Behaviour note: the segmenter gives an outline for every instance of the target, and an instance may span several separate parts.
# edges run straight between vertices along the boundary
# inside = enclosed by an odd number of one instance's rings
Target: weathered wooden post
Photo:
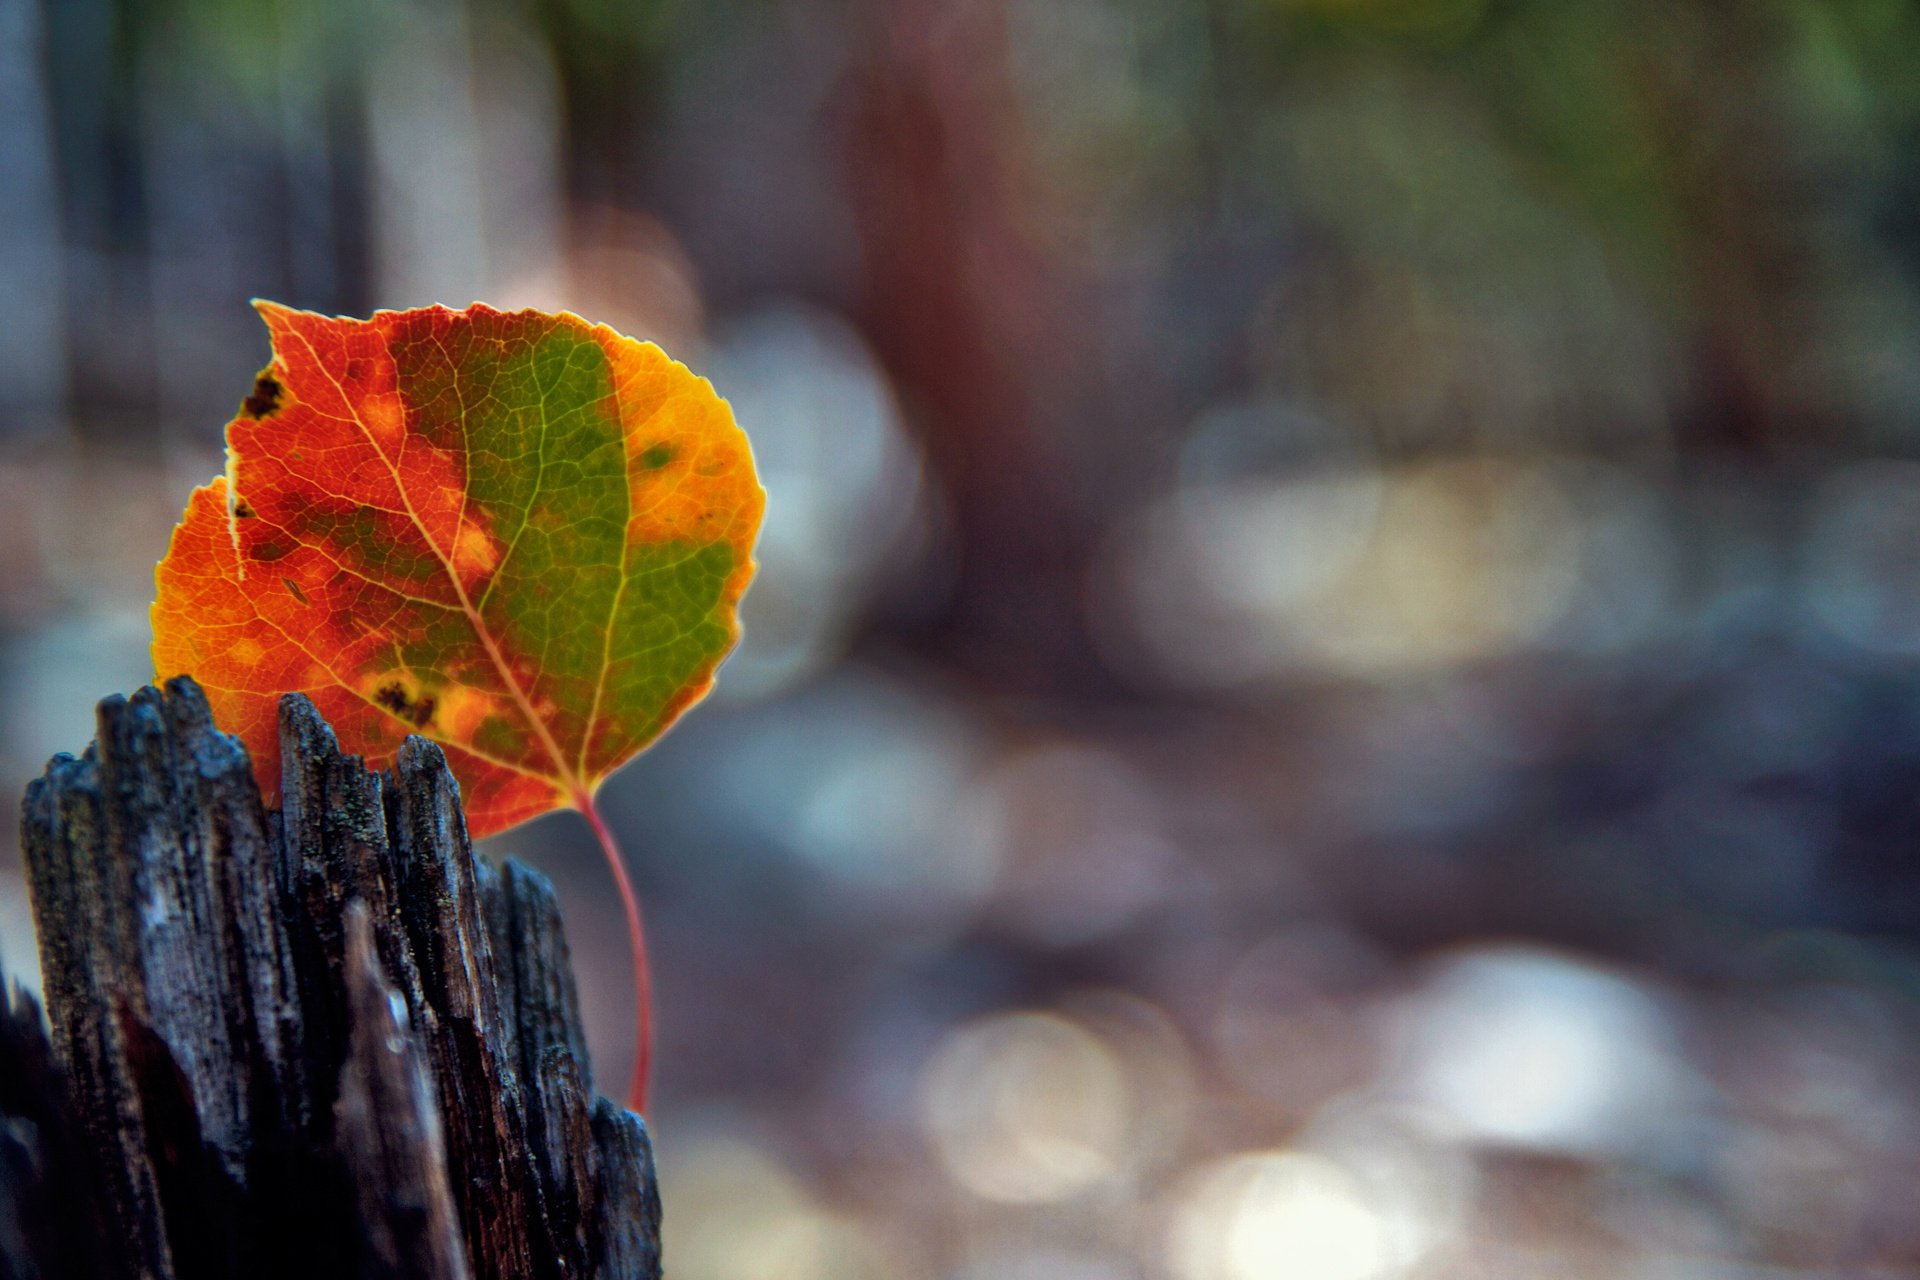
[[[281,701],[282,810],[266,811],[239,742],[215,729],[199,687],[185,678],[100,703],[97,740],[81,757],[57,756],[26,794],[22,836],[38,930],[49,1038],[31,999],[0,1010],[0,1278],[132,1277],[195,1280],[364,1276],[411,1280],[659,1277],[659,1206],[648,1133],[639,1117],[595,1097],[562,923],[548,881],[512,860],[497,871],[472,853],[456,786],[436,745],[410,738],[390,773],[376,773],[338,750],[332,731],[302,696]]]

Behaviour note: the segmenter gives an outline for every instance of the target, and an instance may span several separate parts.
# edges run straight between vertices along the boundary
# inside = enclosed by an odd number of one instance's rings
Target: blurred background
[[[661,1000],[657,1108],[671,1271],[683,1280],[1653,1280],[1920,1276],[1920,9],[1881,0],[0,0],[0,789],[13,796],[51,752],[84,746],[96,698],[146,681],[151,569],[189,490],[221,467],[221,429],[269,353],[250,295],[340,314],[441,302],[566,307],[659,342],[714,380],[753,438],[771,500],[746,638],[712,700],[607,788],[649,910]],[[492,842],[549,870],[567,909],[603,1083],[626,1078],[630,996],[618,910],[584,824],[559,814]],[[0,936],[9,972],[35,971],[16,851],[0,847]]]

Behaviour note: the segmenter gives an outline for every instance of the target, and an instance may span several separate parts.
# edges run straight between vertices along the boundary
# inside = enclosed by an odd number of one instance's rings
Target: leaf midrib
[[[397,468],[359,412],[357,404],[321,358],[311,340],[304,333],[289,329],[306,347],[316,367],[334,387],[377,456],[389,472],[406,513],[445,572],[464,614],[522,715],[541,742],[556,767],[552,778],[567,794],[568,802],[579,808],[587,802],[591,792],[568,764],[548,726],[536,713],[483,620],[470,599],[451,562],[432,537],[413,504]]]

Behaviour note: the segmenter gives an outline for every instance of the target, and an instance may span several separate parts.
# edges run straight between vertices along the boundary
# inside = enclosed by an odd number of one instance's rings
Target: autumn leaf
[[[753,572],[751,552],[763,505],[745,437],[711,387],[657,349],[568,315],[433,308],[338,320],[260,302],[275,354],[227,430],[228,474],[195,491],[157,574],[153,655],[158,674],[191,673],[205,688],[222,725],[245,740],[265,795],[278,792],[277,698],[287,690],[307,693],[355,751],[386,761],[410,732],[441,742],[461,784],[471,832],[484,836],[585,797],[704,693],[739,633],[734,610]]]
[[[415,732],[440,743],[461,786],[471,833],[482,837],[563,805],[581,809],[610,844],[592,801],[597,786],[703,695],[740,632],[735,609],[755,570],[751,553],[765,503],[745,437],[712,387],[658,349],[570,315],[435,307],[345,320],[257,301],[274,353],[227,430],[227,473],[194,492],[156,575],[153,657],[158,676],[189,673],[205,688],[219,723],[244,741],[270,803],[278,793],[277,701],[284,691],[303,691],[333,723],[346,749],[384,763]]]

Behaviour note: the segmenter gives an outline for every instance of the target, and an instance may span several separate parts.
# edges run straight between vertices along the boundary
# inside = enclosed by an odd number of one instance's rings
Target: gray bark
[[[409,738],[390,772],[373,772],[340,748],[308,700],[292,694],[281,701],[282,809],[265,810],[241,744],[215,729],[201,690],[185,678],[100,704],[98,739],[81,757],[57,756],[26,794],[21,829],[40,947],[47,1032],[31,999],[0,1009],[0,1280],[102,1276],[163,1280],[329,1277],[650,1280],[659,1276],[659,1205],[650,1142],[642,1119],[595,1097],[561,917],[545,877],[511,861],[498,871],[472,853],[457,788],[437,745]]]

